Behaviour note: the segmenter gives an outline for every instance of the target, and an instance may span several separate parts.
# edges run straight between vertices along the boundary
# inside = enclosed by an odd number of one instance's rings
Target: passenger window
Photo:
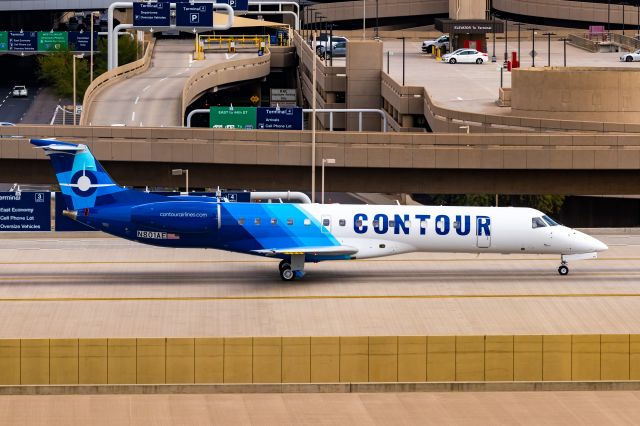
[[[360,228],[361,227],[363,226],[363,221],[361,220],[357,220],[355,223],[356,226]]]
[[[420,227],[423,229],[427,229],[427,221],[425,220],[421,220],[420,223]]]
[[[322,220],[324,221],[322,222],[323,226],[329,226],[330,224],[330,219],[326,218]]]
[[[537,228],[546,227],[546,225],[544,221],[540,217],[536,217],[532,219],[532,228]]]
[[[379,226],[379,220],[374,220],[373,223],[373,227],[378,228]]]
[[[256,225],[260,225],[261,224],[261,220],[260,217],[256,217],[254,220],[254,224]]]
[[[288,219],[287,220],[287,225],[291,226],[292,225],[294,224],[294,220],[290,218]]]
[[[388,225],[390,227],[395,227],[395,220],[389,220]]]
[[[270,222],[272,226],[273,225],[277,225],[278,222],[277,218],[271,218]]]
[[[339,221],[339,225],[342,226],[346,226],[346,220],[344,219],[340,219]]]
[[[242,217],[238,219],[238,224],[242,226],[243,225],[245,224],[245,218]]]
[[[306,218],[305,218],[303,222],[304,226],[309,226],[311,223],[310,219]]]
[[[404,223],[404,224],[406,228],[410,228],[411,226],[411,222],[408,220],[407,219]]]
[[[454,221],[453,224],[454,229],[459,229],[460,227],[460,223],[458,221]]]

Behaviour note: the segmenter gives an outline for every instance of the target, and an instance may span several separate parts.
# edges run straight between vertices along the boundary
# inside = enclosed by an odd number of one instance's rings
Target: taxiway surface
[[[560,260],[552,256],[431,254],[417,253],[378,259],[309,264],[305,279],[286,284],[279,279],[276,260],[212,250],[156,248],[109,237],[64,237],[64,233],[43,237],[0,235],[0,338],[259,336],[520,334],[571,333],[640,333],[640,234],[599,235],[611,248],[596,260],[571,263],[571,275],[561,278],[556,270]]]

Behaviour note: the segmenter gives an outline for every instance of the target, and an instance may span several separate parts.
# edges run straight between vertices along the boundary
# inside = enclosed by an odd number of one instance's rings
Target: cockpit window
[[[544,216],[543,217],[544,221],[550,226],[556,226],[560,225],[548,216],[546,215]]]
[[[538,228],[545,227],[547,226],[541,217],[535,217],[533,218],[532,219],[532,228]]]

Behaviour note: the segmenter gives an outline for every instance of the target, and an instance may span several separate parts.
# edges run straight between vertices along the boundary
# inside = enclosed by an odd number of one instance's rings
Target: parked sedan
[[[326,49],[326,52],[324,47],[322,47],[320,54],[321,57],[326,57],[327,60],[330,60],[332,55],[335,57],[346,57],[346,42],[339,42],[334,45],[332,50]]]
[[[488,53],[480,52],[474,49],[459,49],[451,53],[443,55],[442,60],[447,63],[453,64],[458,63],[472,63],[481,64],[488,61]]]
[[[636,50],[635,52],[631,52],[622,54],[620,57],[620,61],[627,62],[639,61],[640,59],[640,50]]]

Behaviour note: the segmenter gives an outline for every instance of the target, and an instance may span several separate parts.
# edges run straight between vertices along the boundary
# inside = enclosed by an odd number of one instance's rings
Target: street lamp
[[[567,63],[566,58],[567,60],[566,49],[567,41],[571,41],[569,40],[571,39],[564,37],[561,39],[563,42],[563,56],[564,60],[563,62],[565,68],[567,65]]]
[[[547,32],[542,34],[545,35],[548,37],[548,65],[546,66],[550,67],[550,63],[551,47],[550,43],[552,34],[553,35],[555,35],[555,33],[551,32]]]
[[[325,195],[325,164],[335,164],[336,160],[332,158],[327,159],[323,158],[322,161],[321,182],[321,204],[324,204],[325,200],[324,193]]]
[[[77,105],[76,86],[76,58],[80,59],[84,57],[84,54],[76,54],[78,55],[73,55],[73,121],[74,127],[76,124]]]
[[[521,27],[525,25],[526,24],[518,22],[513,24],[514,25],[518,27],[518,33],[517,46],[518,58],[518,62],[521,61]]]
[[[532,27],[527,29],[532,31],[532,49],[531,53],[532,59],[532,67],[535,67],[535,58],[536,54],[535,49],[535,31],[539,29],[538,28]]]
[[[172,169],[172,175],[175,176],[181,176],[184,174],[186,177],[186,192],[188,195],[189,191],[189,170],[187,169]]]

